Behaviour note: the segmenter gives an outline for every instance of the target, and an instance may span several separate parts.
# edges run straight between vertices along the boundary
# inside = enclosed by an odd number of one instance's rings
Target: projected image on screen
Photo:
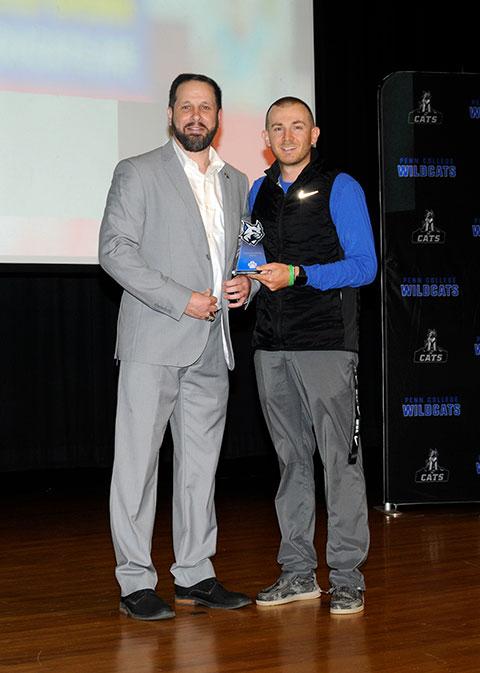
[[[0,262],[97,263],[97,236],[114,166],[120,159],[147,151],[164,143],[168,137],[166,118],[168,90],[171,82],[179,72],[202,72],[217,80],[223,91],[224,123],[214,143],[223,158],[247,173],[251,181],[262,173],[267,164],[261,134],[265,110],[272,101],[283,95],[297,95],[313,105],[313,49],[311,0],[243,0],[239,3],[211,0],[207,2],[168,0],[0,0],[0,141],[3,152],[0,161]]]

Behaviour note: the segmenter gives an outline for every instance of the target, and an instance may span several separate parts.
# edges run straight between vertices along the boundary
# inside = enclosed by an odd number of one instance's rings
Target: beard
[[[188,133],[189,124],[185,127],[187,133],[182,132],[175,124],[172,119],[172,130],[173,134],[177,139],[186,151],[193,152],[199,152],[207,148],[212,142],[218,129],[218,120],[217,118],[214,128],[210,130],[202,124],[196,124],[196,126],[201,126],[205,131],[204,135]]]

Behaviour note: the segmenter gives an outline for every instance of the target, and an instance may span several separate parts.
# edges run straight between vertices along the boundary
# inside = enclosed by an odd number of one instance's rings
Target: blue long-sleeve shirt
[[[330,211],[344,254],[344,259],[334,262],[325,264],[303,265],[307,276],[307,284],[317,289],[324,290],[346,287],[358,287],[372,282],[375,277],[377,269],[377,262],[370,219],[363,190],[358,182],[347,173],[339,173],[333,182],[329,203]],[[253,182],[249,195],[249,207],[251,213],[257,195],[265,175]],[[280,180],[279,183],[285,193],[291,184]]]

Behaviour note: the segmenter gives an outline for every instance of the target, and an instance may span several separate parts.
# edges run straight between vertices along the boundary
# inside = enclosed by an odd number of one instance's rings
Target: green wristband
[[[290,264],[289,266],[288,264],[289,274],[289,281],[288,286],[293,286],[295,281],[295,271],[294,266]]]

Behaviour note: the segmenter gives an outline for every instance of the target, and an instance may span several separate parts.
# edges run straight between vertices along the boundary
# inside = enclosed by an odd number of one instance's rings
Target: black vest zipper
[[[277,237],[278,262],[283,264],[283,212],[287,195],[278,184],[278,189],[280,189],[282,193],[282,201],[278,216]],[[277,298],[278,310],[276,324],[276,334],[280,348],[283,347],[282,315],[282,308],[283,300],[281,294]]]

